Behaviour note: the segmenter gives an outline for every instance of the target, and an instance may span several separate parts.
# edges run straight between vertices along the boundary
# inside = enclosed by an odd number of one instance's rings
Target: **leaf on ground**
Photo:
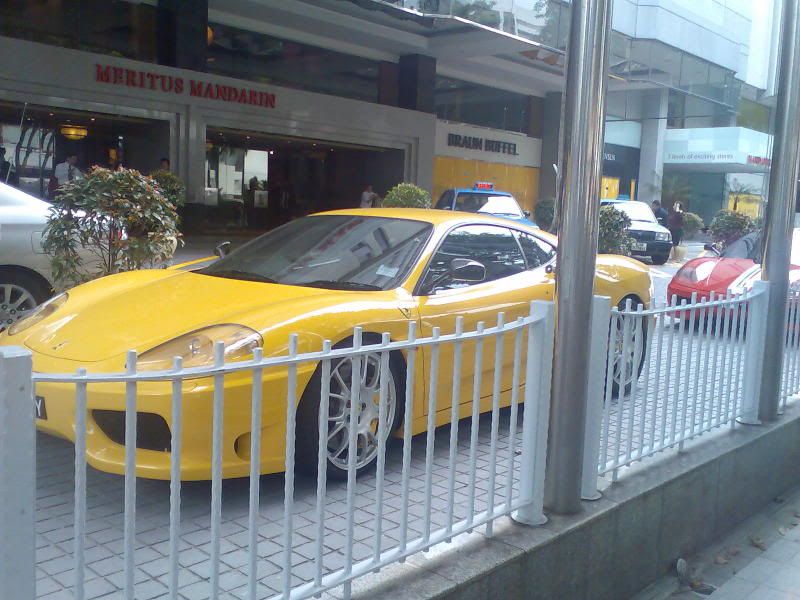
[[[723,565],[728,564],[729,560],[724,554],[720,554],[715,557],[714,562],[715,564],[719,565]]]
[[[698,580],[696,580],[691,582],[690,586],[693,591],[698,594],[706,596],[711,594],[715,591],[715,587]]]
[[[752,546],[764,551],[766,550],[766,546],[763,540],[756,536],[750,536],[749,541]]]
[[[785,536],[788,531],[785,527],[780,527],[778,528],[778,532],[781,536]]]
[[[737,556],[741,551],[739,547],[734,545],[730,547],[727,551],[727,555],[733,557],[733,556]]]
[[[794,517],[799,518],[800,518],[800,510],[795,510],[794,513]]]

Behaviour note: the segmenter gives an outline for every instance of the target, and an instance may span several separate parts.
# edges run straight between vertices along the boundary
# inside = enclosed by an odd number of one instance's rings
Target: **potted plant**
[[[179,236],[175,205],[152,179],[132,169],[111,170],[95,167],[83,178],[66,183],[59,188],[58,203],[52,207],[42,239],[43,250],[50,255],[55,285],[64,288],[95,278],[123,271],[163,265],[174,254]],[[84,261],[78,251],[80,246],[93,258]]]
[[[401,183],[390,189],[387,193],[380,205],[388,208],[431,208],[432,203],[430,194],[421,188],[411,183]]]

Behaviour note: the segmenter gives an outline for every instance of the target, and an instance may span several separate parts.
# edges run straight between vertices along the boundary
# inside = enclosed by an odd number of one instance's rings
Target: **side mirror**
[[[720,253],[718,249],[712,244],[707,243],[703,245],[704,250],[714,253],[716,255],[720,255]]]
[[[457,281],[472,282],[481,282],[485,280],[486,276],[486,269],[484,265],[476,261],[463,258],[456,258],[451,261],[449,272],[452,279]]]
[[[214,250],[214,254],[219,257],[222,258],[230,253],[231,244],[230,241],[225,241],[216,246]]]
[[[549,275],[554,275],[556,271],[556,269],[555,265],[551,263],[545,266],[545,273]]]

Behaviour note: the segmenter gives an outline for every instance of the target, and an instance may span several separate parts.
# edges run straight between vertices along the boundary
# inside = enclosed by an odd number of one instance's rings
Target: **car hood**
[[[341,292],[322,289],[236,280],[181,271],[151,270],[127,273],[103,278],[70,290],[68,302],[52,317],[18,334],[32,351],[54,358],[86,362],[107,360],[133,349],[141,353],[183,334],[214,324],[233,323],[247,326],[264,333],[264,326],[296,318],[301,314],[340,302],[348,293],[351,300],[356,292]]]
[[[629,230],[637,231],[656,232],[666,233],[670,231],[661,225],[657,223],[653,222],[641,221],[632,221]]]
[[[748,270],[752,269],[756,265],[751,259],[715,257],[700,257],[689,261],[677,272],[673,279],[674,283],[679,283],[684,286],[689,286],[700,292],[713,292],[724,295],[728,290],[729,286]]]

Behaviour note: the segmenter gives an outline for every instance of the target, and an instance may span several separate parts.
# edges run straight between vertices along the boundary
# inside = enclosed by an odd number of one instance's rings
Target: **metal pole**
[[[555,350],[545,503],[556,513],[569,514],[581,511],[581,483],[589,369],[589,347],[585,335],[590,331],[599,222],[599,204],[597,196],[601,174],[607,80],[608,46],[611,18],[611,0],[574,0],[571,4],[570,34],[568,47],[564,113],[564,154],[559,193],[561,212],[558,229],[559,238],[556,279],[557,301],[557,325],[555,337]]]
[[[785,315],[787,295],[793,220],[798,178],[798,159],[800,155],[800,115],[797,111],[800,101],[800,12],[797,0],[784,0],[782,4],[780,55],[772,164],[769,183],[770,196],[767,203],[764,231],[764,255],[762,277],[770,285],[759,409],[759,420],[774,421],[778,416],[781,374],[784,351]]]

